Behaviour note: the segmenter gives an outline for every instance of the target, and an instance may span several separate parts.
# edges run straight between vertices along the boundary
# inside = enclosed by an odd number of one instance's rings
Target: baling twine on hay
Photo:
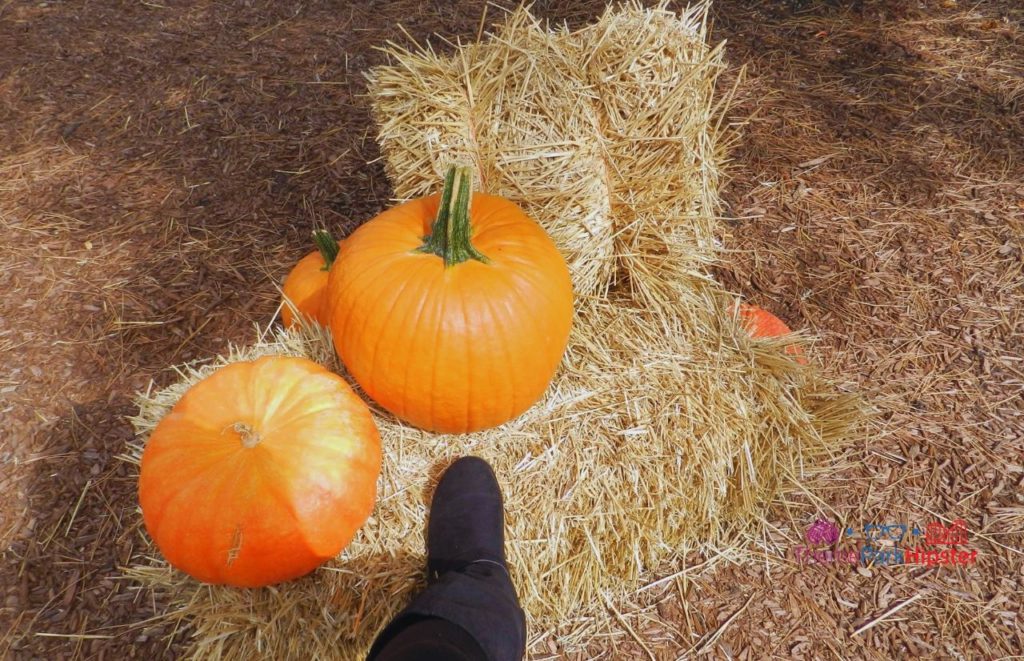
[[[172,616],[192,627],[191,652],[196,657],[357,658],[424,579],[424,527],[431,488],[442,468],[459,455],[475,454],[492,463],[505,492],[509,562],[534,638],[552,631],[565,650],[585,645],[595,634],[617,629],[616,603],[636,592],[641,578],[672,566],[693,550],[725,553],[758,524],[773,496],[807,466],[818,464],[859,417],[858,399],[835,391],[812,366],[798,365],[780,349],[792,341],[751,341],[735,317],[735,298],[716,285],[705,268],[715,259],[718,165],[722,161],[721,110],[712,97],[717,73],[723,68],[721,47],[708,47],[704,5],[681,12],[632,5],[608,10],[597,23],[580,31],[548,30],[520,8],[486,42],[458,47],[452,57],[389,46],[394,65],[371,72],[370,87],[388,171],[400,199],[432,192],[448,162],[472,162],[479,189],[516,200],[551,233],[570,264],[577,294],[577,316],[564,362],[544,398],[523,416],[496,429],[460,436],[435,435],[406,426],[374,407],[385,453],[375,512],[342,556],[306,578],[257,591],[200,585],[154,559],[152,565],[129,568],[128,575],[169,595]],[[340,371],[324,328],[276,332],[207,365],[181,367],[179,383],[139,396],[137,459],[147,434],[188,387],[223,364],[269,354],[303,355]]]

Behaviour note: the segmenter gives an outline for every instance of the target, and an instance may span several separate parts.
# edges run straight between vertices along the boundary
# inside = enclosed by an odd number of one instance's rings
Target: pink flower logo
[[[809,527],[806,533],[806,537],[809,544],[816,544],[833,545],[839,538],[840,533],[839,528],[836,524],[825,520],[818,519]]]

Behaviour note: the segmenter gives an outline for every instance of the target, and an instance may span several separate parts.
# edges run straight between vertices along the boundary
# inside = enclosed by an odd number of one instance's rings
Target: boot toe
[[[501,491],[493,471],[488,463],[482,459],[470,456],[461,458],[452,464],[441,477],[434,494],[430,510],[427,540],[428,572],[431,579],[446,571],[459,570],[472,563],[485,560],[505,566],[504,543],[504,518]]]

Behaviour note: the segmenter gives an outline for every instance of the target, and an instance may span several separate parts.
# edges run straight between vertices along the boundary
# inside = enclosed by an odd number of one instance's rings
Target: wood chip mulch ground
[[[819,337],[815,353],[846,386],[866,392],[878,415],[799,508],[780,501],[778,524],[741,564],[718,563],[663,581],[658,607],[627,614],[633,634],[594,643],[584,658],[676,658],[707,653],[714,658],[1007,658],[1024,650],[1024,109],[1024,10],[1015,2],[722,2],[714,6],[716,39],[729,39],[727,87],[747,66],[730,119],[740,131],[726,188],[725,255],[718,276],[745,297]],[[475,38],[483,4],[403,1],[346,5],[249,2],[221,4],[8,2],[0,5],[0,300],[0,653],[11,658],[173,658],[189,635],[153,619],[162,603],[119,575],[146,547],[137,521],[134,472],[118,457],[130,435],[131,395],[150,381],[168,383],[167,365],[218,354],[231,342],[247,342],[277,307],[277,285],[317,222],[349,229],[387,205],[390,191],[379,162],[361,72],[382,58],[372,47],[404,35]],[[868,525],[966,522],[977,563],[953,567],[798,563],[793,552],[816,517],[858,532]],[[603,2],[537,2],[537,14],[578,24],[599,14]],[[558,647],[541,640],[536,658],[558,657]]]

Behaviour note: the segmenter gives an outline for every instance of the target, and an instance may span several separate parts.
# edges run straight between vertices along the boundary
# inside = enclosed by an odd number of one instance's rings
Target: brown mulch
[[[867,393],[879,411],[869,435],[855,441],[815,505],[818,515],[848,525],[966,519],[979,560],[970,568],[798,566],[788,554],[816,513],[794,522],[784,519],[759,553],[774,560],[726,566],[667,582],[658,609],[630,615],[631,626],[658,659],[707,651],[717,658],[1000,658],[1024,650],[1024,533],[1024,266],[1024,12],[1014,2],[718,2],[714,35],[729,39],[728,59],[748,69],[732,119],[744,124],[724,194],[728,229],[720,278],[748,298],[820,337],[817,353],[839,379]],[[253,2],[220,4],[11,2],[0,5],[0,315],[0,654],[20,659],[172,657],[187,634],[147,620],[160,611],[160,601],[120,577],[119,569],[144,552],[131,467],[117,459],[130,435],[131,395],[152,378],[167,383],[167,365],[208,356],[252,337],[252,323],[266,323],[277,304],[277,282],[304,251],[314,222],[350,228],[387,204],[389,187],[379,163],[361,72],[382,58],[372,47],[403,36],[396,23],[421,40],[433,32],[469,40],[477,33],[482,4],[404,1],[346,6]],[[537,3],[537,14],[579,22],[597,15],[604,3]],[[622,659],[646,653],[628,637],[593,643],[594,655]]]

